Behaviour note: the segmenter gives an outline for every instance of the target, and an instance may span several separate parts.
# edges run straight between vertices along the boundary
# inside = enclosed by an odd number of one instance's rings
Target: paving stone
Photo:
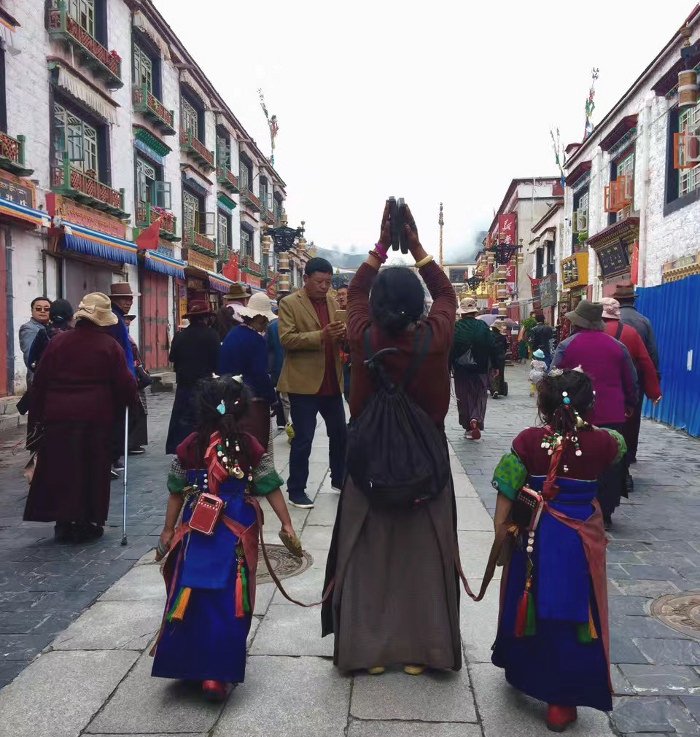
[[[648,616],[650,612],[650,599],[644,597],[630,596],[617,596],[609,598],[609,611],[611,616],[622,615],[631,615]]]
[[[469,668],[485,737],[541,737],[547,733],[545,723],[546,705],[542,702],[529,698],[507,684],[502,670],[495,668],[489,664],[477,664]],[[608,717],[604,713],[591,709],[580,709],[577,724],[570,732],[578,737],[606,737],[614,734],[610,726]]]
[[[165,584],[158,565],[154,564],[137,566],[124,575],[121,579],[109,588],[98,600],[103,601],[141,601],[145,599],[154,599],[164,603],[166,596]]]
[[[471,582],[472,577],[483,577],[486,565],[494,539],[493,524],[490,531],[458,531],[458,540],[461,562],[464,573]],[[503,567],[497,567],[494,573],[494,581],[491,585],[498,588],[498,582],[501,578]]]
[[[468,671],[464,668],[457,672],[426,672],[420,676],[411,676],[399,671],[388,671],[381,676],[357,675],[353,686],[350,712],[352,716],[361,719],[384,720],[415,720],[441,722],[476,722],[477,719]]]
[[[124,677],[137,659],[137,653],[124,651],[64,652],[45,653],[23,671],[14,681],[0,692],[0,713],[2,717],[1,733],[10,737],[74,737],[80,733]]]
[[[482,731],[480,725],[463,723],[433,723],[422,721],[418,722],[368,721],[353,720],[348,731],[348,737],[482,737]]]
[[[634,643],[631,637],[625,637],[620,634],[613,628],[611,628],[610,639],[610,658],[612,663],[647,664],[648,661]]]
[[[253,613],[255,615],[263,615],[265,614],[276,591],[276,587],[274,583],[270,583],[266,584],[260,584],[256,585],[256,592],[255,605]]]
[[[141,602],[137,601],[115,602],[111,601],[99,602],[84,613],[54,641],[53,648],[57,650],[99,650],[103,649],[144,650],[159,628],[163,613],[163,605],[161,601],[150,599]]]
[[[119,734],[94,734],[90,737],[172,737],[173,733],[166,734],[140,733],[142,734],[124,733]],[[208,733],[190,733],[186,734],[182,733],[177,733],[177,737],[208,737]]]
[[[336,517],[339,495],[324,494],[315,499],[315,507],[308,513],[308,525],[327,526],[333,527]]]
[[[489,588],[483,600],[476,603],[462,592],[460,606],[460,628],[462,636],[463,647],[467,663],[491,662],[492,646],[496,636],[499,605],[499,584],[494,582]],[[481,579],[474,579],[469,582],[476,594],[481,584]]]
[[[307,524],[300,533],[300,539],[304,548],[323,549],[327,550],[330,546],[333,528],[329,526],[323,526],[311,524]]]
[[[493,522],[490,516],[479,499],[456,498],[457,516],[457,530],[482,531],[493,532]]]
[[[308,550],[313,559],[313,563],[311,567],[299,575],[284,579],[281,582],[286,592],[298,601],[308,604],[319,602],[322,597],[326,568],[327,550],[312,550]],[[276,590],[271,603],[279,605],[297,606],[286,599],[279,590]],[[316,613],[320,618],[320,613],[317,608]]]
[[[623,697],[616,700],[612,716],[613,723],[621,733],[650,732],[674,733],[693,735],[698,735],[698,723],[691,716],[689,712],[680,702],[670,698],[660,697]]]
[[[306,737],[328,737],[343,735],[347,722],[347,710],[352,682],[350,677],[340,675],[330,662],[317,658],[263,657],[249,657],[245,682],[232,693],[211,737],[229,737],[234,734],[249,737],[302,734]]]
[[[618,665],[611,664],[611,679],[613,687],[613,693],[618,696],[623,695],[635,695],[636,691],[622,673]]]
[[[681,696],[680,699],[681,701],[689,711],[695,720],[700,724],[700,693],[695,695]]]
[[[193,686],[180,681],[152,677],[150,673],[153,660],[148,654],[143,654],[127,677],[121,682],[100,713],[90,722],[86,732],[90,734],[189,733],[207,733],[213,727],[223,708],[222,704],[208,703],[203,699],[199,685]]]
[[[670,665],[632,664],[621,664],[619,668],[635,689],[637,693],[645,695],[680,695],[684,693],[700,693],[700,684],[695,673],[688,666]]]
[[[700,643],[696,641],[681,639],[635,639],[635,644],[651,663],[663,665],[700,665]]]
[[[306,609],[278,604],[271,604],[254,640],[251,650],[252,655],[320,656],[333,656],[333,635],[321,638],[321,629],[320,612],[318,608],[310,608]]]
[[[621,591],[626,595],[641,596],[653,598],[657,598],[668,594],[677,593],[681,590],[676,584],[670,581],[640,580],[630,580],[628,581],[618,581],[617,584]]]

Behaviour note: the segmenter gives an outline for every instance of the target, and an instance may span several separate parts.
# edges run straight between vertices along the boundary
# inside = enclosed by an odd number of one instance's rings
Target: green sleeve
[[[511,452],[503,456],[496,467],[493,474],[492,485],[497,491],[509,499],[514,500],[518,491],[523,487],[528,477],[528,473],[524,465],[515,452]]]
[[[617,453],[615,458],[613,464],[620,462],[624,456],[627,451],[627,447],[626,442],[624,438],[618,431],[608,428],[599,428],[604,430],[610,434],[617,444]]]
[[[175,457],[172,461],[167,480],[167,487],[170,494],[182,494],[184,489],[186,486],[186,474],[185,470],[181,465],[177,457]]]

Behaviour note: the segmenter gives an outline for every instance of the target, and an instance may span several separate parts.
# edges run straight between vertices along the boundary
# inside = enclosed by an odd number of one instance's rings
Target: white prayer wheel
[[[278,254],[277,260],[278,262],[278,272],[288,272],[290,268],[289,261],[289,256],[287,252],[283,252]]]
[[[694,107],[698,101],[698,93],[697,72],[694,70],[685,70],[678,73],[678,85],[679,109],[690,107]]]

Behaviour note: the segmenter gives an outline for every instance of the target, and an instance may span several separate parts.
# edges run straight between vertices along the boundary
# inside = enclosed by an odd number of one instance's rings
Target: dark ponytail
[[[575,433],[577,429],[577,413],[584,421],[595,403],[595,395],[592,382],[589,376],[581,371],[573,370],[565,370],[560,373],[555,369],[555,373],[547,375],[538,383],[538,408],[541,419],[550,425],[557,434],[564,436],[568,433]]]

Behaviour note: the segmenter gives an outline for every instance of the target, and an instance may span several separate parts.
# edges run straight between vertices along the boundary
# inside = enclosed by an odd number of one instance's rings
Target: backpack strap
[[[623,331],[624,327],[624,325],[620,319],[618,322],[618,326],[616,331],[615,338],[619,341]]]
[[[413,358],[407,370],[401,385],[404,389],[410,385],[428,353],[429,348],[432,341],[432,328],[426,321],[423,339],[421,344],[421,334],[417,328],[414,341]]]

